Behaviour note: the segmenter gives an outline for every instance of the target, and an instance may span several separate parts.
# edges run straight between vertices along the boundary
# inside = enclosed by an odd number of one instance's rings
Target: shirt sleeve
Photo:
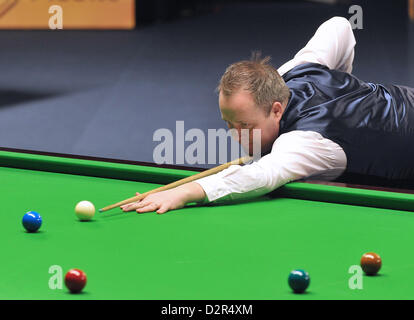
[[[341,175],[346,167],[346,156],[343,150],[339,145],[316,132],[295,130],[281,135],[274,142],[271,153],[252,163],[243,166],[234,165],[218,173],[195,181],[201,185],[205,192],[208,200],[206,202],[212,201],[255,197],[268,193],[289,182],[315,176],[320,180],[331,180]]]
[[[282,75],[298,65],[309,62],[322,64],[331,69],[335,69],[349,73],[351,73],[354,56],[354,49],[356,42],[350,21],[342,17],[333,17],[325,22],[319,27],[314,35],[306,45],[306,46],[297,53],[293,59],[287,62],[278,69],[279,74]]]

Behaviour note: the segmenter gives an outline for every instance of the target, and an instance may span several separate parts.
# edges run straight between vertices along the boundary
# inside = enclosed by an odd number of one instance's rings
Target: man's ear
[[[277,101],[275,101],[272,105],[271,111],[277,119],[280,119],[282,117],[283,113],[283,107],[281,103]]]

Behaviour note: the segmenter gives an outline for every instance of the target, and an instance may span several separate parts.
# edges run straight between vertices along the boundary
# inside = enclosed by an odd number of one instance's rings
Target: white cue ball
[[[94,217],[95,213],[95,208],[93,204],[91,202],[87,201],[81,201],[76,205],[75,210],[76,216],[77,216],[79,220],[84,221],[90,220]]]

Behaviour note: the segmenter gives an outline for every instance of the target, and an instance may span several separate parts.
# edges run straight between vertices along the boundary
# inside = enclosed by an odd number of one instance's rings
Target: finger
[[[130,203],[128,204],[127,204],[120,206],[120,209],[125,211],[126,210],[131,206],[136,203]]]
[[[136,202],[128,204],[127,204],[120,206],[120,209],[123,210],[126,208],[127,208],[136,203]],[[138,192],[136,192],[136,196],[140,195],[140,193]],[[142,200],[142,199],[138,201],[137,202],[143,201]]]
[[[160,214],[166,213],[169,209],[168,205],[161,205],[160,208],[156,211],[159,215]]]
[[[122,209],[127,212],[128,211],[137,210],[135,209],[141,208],[141,207],[149,204],[149,202],[139,201],[141,202],[137,202],[130,204],[129,204],[124,208]]]
[[[136,202],[131,203],[120,206],[120,207],[122,210],[126,210],[130,208],[132,206],[136,204]]]
[[[139,208],[135,210],[139,213],[150,212],[156,211],[160,206],[159,204],[155,203],[151,203],[147,205]]]

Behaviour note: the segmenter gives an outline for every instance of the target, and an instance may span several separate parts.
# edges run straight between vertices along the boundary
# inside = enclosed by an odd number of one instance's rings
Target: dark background
[[[198,128],[203,130],[226,127],[220,117],[215,89],[222,74],[227,66],[236,61],[249,58],[252,50],[261,50],[264,55],[271,55],[273,66],[278,67],[290,59],[305,45],[321,23],[336,15],[351,18],[348,9],[353,4],[359,4],[364,10],[364,29],[354,31],[357,41],[353,74],[365,81],[380,83],[392,83],[414,86],[414,28],[408,17],[407,1],[341,1],[333,5],[307,1],[158,1],[137,1],[137,28],[131,31],[0,31],[0,147],[138,161],[153,162],[152,153],[157,143],[152,138],[154,131],[161,128],[174,130],[176,121],[185,120],[185,129]]]

